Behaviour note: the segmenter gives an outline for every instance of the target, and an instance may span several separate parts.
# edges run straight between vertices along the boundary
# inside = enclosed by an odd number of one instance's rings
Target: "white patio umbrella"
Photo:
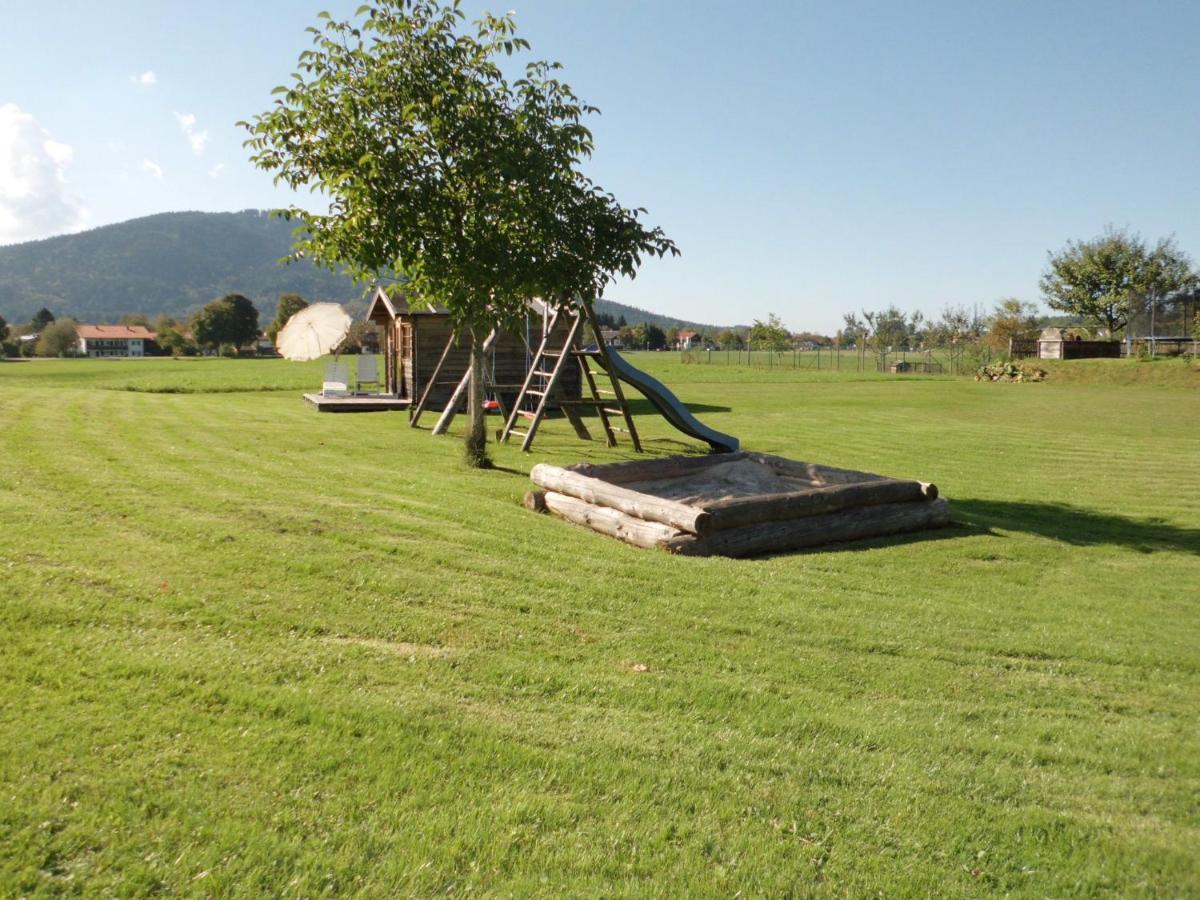
[[[301,310],[292,316],[278,333],[276,339],[276,348],[284,358],[295,361],[311,360],[334,351],[350,331],[352,320],[342,307],[333,303],[315,303]]]

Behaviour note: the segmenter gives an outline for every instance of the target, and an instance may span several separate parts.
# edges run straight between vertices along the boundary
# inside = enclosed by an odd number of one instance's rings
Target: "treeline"
[[[308,301],[298,294],[288,293],[279,297],[274,318],[262,329],[258,308],[243,294],[228,294],[207,304],[193,316],[184,320],[164,313],[152,318],[142,313],[125,314],[109,324],[144,327],[155,334],[152,351],[163,355],[190,356],[205,354],[237,355],[246,348],[256,348],[262,339],[273,343],[279,331],[291,316],[308,306]],[[41,308],[26,324],[11,326],[0,315],[0,351],[6,357],[66,357],[78,353],[77,321],[69,317],[58,318],[48,308]],[[358,352],[370,327],[367,323],[357,322],[342,345],[342,352]]]

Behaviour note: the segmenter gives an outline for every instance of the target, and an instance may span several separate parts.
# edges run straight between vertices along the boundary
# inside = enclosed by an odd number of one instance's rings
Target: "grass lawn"
[[[617,459],[633,454],[578,442],[562,421],[548,424],[531,455],[500,447],[495,472],[464,470],[459,441],[408,428],[404,414],[317,415],[298,396],[318,383],[320,366],[271,361],[83,361],[0,363],[0,894],[290,894],[853,895],[1184,895],[1200,893],[1200,399],[1188,366],[1145,380],[1071,370],[1040,385],[683,365],[675,353],[634,357],[688,400],[701,419],[757,450],[938,483],[961,524],[938,533],[752,561],[677,558],[628,546],[520,507],[533,463]],[[700,451],[648,413],[638,418],[651,454]]]

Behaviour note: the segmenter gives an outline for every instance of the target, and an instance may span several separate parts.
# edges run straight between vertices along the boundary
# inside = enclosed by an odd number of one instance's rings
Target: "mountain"
[[[616,320],[623,316],[629,326],[644,323],[655,325],[665,330],[672,328],[681,329],[690,329],[698,331],[718,332],[730,326],[711,325],[677,318],[655,313],[613,301],[601,299],[594,304],[595,312],[610,315]],[[745,326],[735,326],[741,328]]]
[[[82,232],[0,248],[0,314],[11,324],[27,323],[40,308],[85,322],[111,322],[128,313],[185,316],[223,294],[238,292],[253,300],[265,319],[272,314],[280,293],[293,292],[311,300],[331,300],[361,307],[362,290],[347,277],[320,269],[306,261],[284,265],[277,262],[290,251],[293,225],[257,209],[238,212],[177,212],[157,214]],[[596,305],[597,312],[624,317],[629,325],[645,322],[666,328],[714,328],[601,299]]]
[[[250,297],[265,313],[273,310],[280,292],[296,292],[308,299],[344,301],[360,297],[361,292],[351,280],[303,262],[282,265],[277,262],[290,250],[292,225],[259,210],[225,213],[179,212],[153,215],[74,234],[0,248],[0,313],[11,323],[27,322],[40,307],[83,321],[111,321],[126,313],[188,314],[216,297],[236,291]]]

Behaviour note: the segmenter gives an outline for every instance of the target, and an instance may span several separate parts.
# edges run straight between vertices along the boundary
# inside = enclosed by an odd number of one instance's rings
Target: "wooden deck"
[[[317,393],[307,393],[303,395],[305,401],[313,406],[320,412],[371,412],[397,410],[407,410],[412,402],[407,398],[400,398],[393,395],[359,395],[355,396],[327,397]]]

